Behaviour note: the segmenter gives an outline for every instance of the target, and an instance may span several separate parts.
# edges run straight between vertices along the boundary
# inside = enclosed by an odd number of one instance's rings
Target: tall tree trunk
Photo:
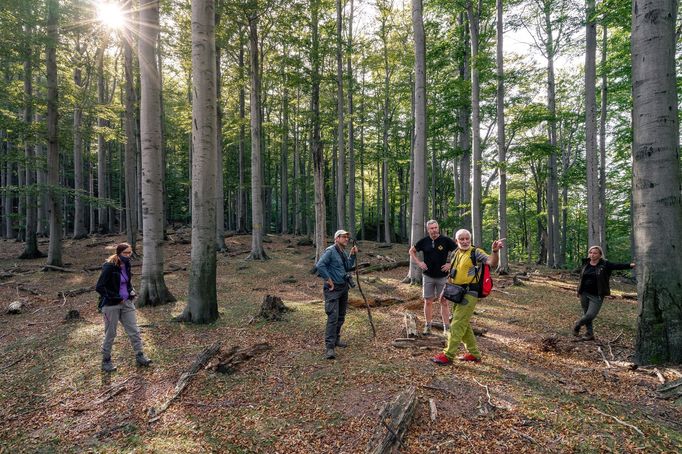
[[[137,183],[137,144],[135,132],[135,97],[133,57],[132,41],[132,33],[126,30],[126,37],[123,41],[124,49],[124,67],[125,79],[124,83],[125,103],[125,128],[126,138],[124,154],[125,196],[125,203],[126,209],[125,214],[127,242],[131,245],[132,250],[136,253],[138,232],[137,197],[138,192]]]
[[[420,239],[424,236],[425,228],[424,222],[426,170],[426,92],[425,37],[424,30],[422,0],[412,0],[412,19],[414,35],[415,55],[415,136],[413,166],[414,171],[413,190],[413,198],[411,212],[410,244],[414,245]],[[421,283],[422,279],[421,269],[411,260],[409,277],[412,284]]]
[[[48,167],[47,180],[49,191],[50,239],[48,250],[47,264],[62,267],[62,240],[63,234],[61,204],[59,190],[59,170],[58,113],[57,65],[56,50],[58,42],[58,25],[59,5],[58,0],[47,0],[47,43],[46,47],[47,95]]]
[[[310,0],[311,18],[311,65],[312,69],[311,80],[312,84],[311,97],[312,126],[311,149],[313,162],[315,221],[315,241],[316,251],[315,262],[321,256],[326,246],[326,215],[324,183],[324,157],[320,134],[320,114],[319,97],[320,93],[319,54],[319,37],[318,33],[319,9],[319,0]]]
[[[83,90],[82,73],[81,66],[84,55],[84,51],[81,45],[80,36],[77,38],[76,51],[76,57],[78,60],[74,69],[74,82],[78,94],[74,105],[73,122],[73,150],[74,172],[74,222],[73,239],[79,239],[87,237],[88,233],[85,226],[85,203],[83,198],[84,192],[83,157],[83,148],[82,125],[83,111],[81,105],[80,96]]]
[[[289,134],[289,97],[288,78],[283,64],[282,79],[284,86],[283,90],[282,109],[282,132],[280,168],[281,192],[280,191],[281,233],[285,234],[289,234],[289,216],[288,201],[289,193],[288,180],[289,176],[288,172]],[[288,53],[285,45],[285,60],[288,59]]]
[[[481,195],[482,191],[481,180],[481,165],[482,155],[480,139],[480,93],[478,51],[479,47],[479,36],[480,16],[481,12],[480,5],[475,8],[472,0],[467,0],[467,12],[469,23],[471,46],[471,89],[472,111],[472,167],[473,171],[472,180],[471,206],[472,224],[472,244],[483,244]]]
[[[356,190],[355,186],[356,182],[355,170],[354,129],[353,83],[352,59],[353,51],[353,32],[354,0],[350,0],[350,13],[348,21],[348,38],[347,61],[348,97],[348,194],[348,229],[352,238],[356,238]]]
[[[676,88],[676,25],[678,6],[677,0],[658,0],[643,2],[635,0],[632,7],[633,169],[633,194],[635,250],[639,307],[635,359],[639,364],[664,363],[682,363],[682,254],[682,205],[679,146],[678,98]]]
[[[599,155],[600,155],[599,176],[599,218],[600,224],[599,229],[601,236],[600,243],[606,256],[607,252],[606,227],[606,132],[607,110],[607,92],[608,88],[607,83],[607,73],[606,68],[607,60],[608,30],[605,22],[603,25],[602,46],[601,61],[601,98],[600,121]]]
[[[463,227],[471,231],[473,229],[471,211],[472,190],[471,185],[471,146],[472,130],[470,126],[470,117],[471,113],[470,106],[467,105],[460,108],[458,112],[459,139],[458,146],[462,152],[460,163],[461,198],[462,204],[470,205],[461,209]],[[469,42],[469,31],[465,14],[464,13],[459,16],[458,24],[462,27],[463,41],[463,48],[464,54],[459,67],[460,80],[466,85],[470,84],[471,80],[470,61],[470,57],[471,48]]]
[[[301,181],[301,168],[299,128],[299,110],[300,90],[297,86],[297,90],[294,115],[294,161],[293,165],[294,169],[293,181],[294,209],[293,207],[294,221],[294,235],[300,235],[302,231],[302,216],[301,193],[304,189],[304,186]]]
[[[245,186],[245,167],[244,163],[245,157],[245,144],[246,140],[245,127],[245,99],[244,76],[245,69],[244,58],[244,51],[243,32],[240,27],[239,67],[239,79],[240,83],[239,96],[239,144],[238,155],[239,179],[237,191],[237,233],[246,233],[247,213],[247,204]]]
[[[194,156],[192,170],[192,223],[191,268],[189,279],[188,304],[178,319],[198,323],[209,323],[219,318],[216,291],[216,250],[215,246],[216,228],[216,174],[222,171],[216,166],[217,158],[217,105],[215,25],[215,7],[214,0],[193,0],[192,5],[192,69],[193,77],[192,128]]]
[[[100,129],[98,136],[97,169],[97,190],[98,206],[97,221],[98,225],[97,230],[100,233],[108,233],[108,210],[106,203],[109,196],[106,191],[107,185],[106,181],[108,173],[106,163],[107,163],[106,142],[103,130],[108,124],[104,117],[98,116],[98,126]],[[107,35],[104,35],[103,41],[98,52],[98,103],[101,109],[106,104],[107,100],[104,70],[104,61],[106,50],[108,43]]]
[[[586,0],[586,41],[585,64],[585,105],[586,117],[585,136],[586,142],[585,146],[587,171],[588,239],[589,246],[595,245],[604,246],[601,242],[602,236],[600,231],[599,206],[599,186],[598,169],[599,165],[597,143],[596,97],[596,22],[594,17],[595,11],[595,0]]]
[[[499,238],[506,238],[508,233],[507,220],[507,188],[505,123],[504,100],[505,95],[504,76],[504,63],[503,54],[504,48],[503,41],[504,35],[503,0],[496,0],[497,26],[496,32],[497,36],[496,62],[497,66],[497,141],[499,175],[500,179],[498,208]],[[508,274],[509,270],[508,257],[508,248],[501,248],[499,256],[499,261],[497,271],[501,274]]]
[[[138,43],[141,78],[140,121],[142,160],[142,202],[143,224],[143,251],[144,255],[138,305],[142,306],[149,305],[153,306],[175,301],[175,297],[170,292],[166,286],[163,271],[164,260],[163,241],[164,230],[163,207],[162,164],[159,80],[156,55],[157,34],[159,30],[159,0],[140,0],[140,38]]]
[[[223,120],[221,70],[221,47],[216,43],[215,36],[215,29],[219,28],[221,17],[216,11],[215,24],[212,28],[213,41],[215,45],[215,86],[216,100],[215,104],[216,108],[216,125],[215,129],[216,137],[216,172],[215,195],[215,224],[216,228],[215,233],[215,247],[217,251],[226,251],[225,236],[225,210],[223,158],[223,141],[222,124]],[[211,7],[215,9],[215,0],[211,0]],[[218,5],[220,5],[220,0],[218,0]]]
[[[32,136],[29,133],[25,135],[24,147],[26,163],[25,176],[25,186],[27,190],[26,197],[26,208],[25,249],[19,258],[36,258],[45,256],[38,250],[37,235],[37,201],[34,190],[36,170],[34,145]],[[33,30],[31,26],[26,26],[25,31],[26,37],[28,42],[25,49],[24,60],[24,121],[28,132],[29,131],[34,118],[33,99],[33,64],[32,41]]]
[[[336,0],[336,10],[337,14],[336,23],[336,50],[337,72],[337,145],[338,157],[336,175],[336,198],[337,228],[347,228],[346,212],[345,167],[344,103],[343,86],[343,52],[342,35],[343,21],[341,0]]]
[[[546,244],[543,244],[543,249],[546,254],[546,262],[549,267],[556,267],[559,243],[559,224],[557,156],[556,102],[556,96],[554,62],[556,51],[556,45],[554,41],[552,24],[551,20],[552,6],[551,2],[545,2],[544,7],[544,13],[546,33],[545,52],[547,59],[547,94],[549,115],[548,136],[551,151],[548,159],[546,199],[547,207],[547,229],[546,236],[541,234],[541,238],[546,238]]]
[[[252,204],[252,245],[248,259],[255,260],[264,260],[268,258],[263,247],[263,238],[265,229],[264,220],[263,193],[262,142],[261,78],[259,62],[258,33],[257,29],[258,17],[255,12],[249,16],[250,70],[251,89],[250,93],[251,125],[251,182]],[[253,7],[257,9],[257,4]]]

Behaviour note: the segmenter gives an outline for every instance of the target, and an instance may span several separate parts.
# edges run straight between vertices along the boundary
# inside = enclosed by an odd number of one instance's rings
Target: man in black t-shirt
[[[410,248],[409,253],[412,259],[423,271],[423,291],[425,324],[423,334],[430,334],[432,319],[432,304],[435,298],[440,296],[447,281],[450,264],[448,259],[449,253],[456,250],[457,246],[451,238],[440,235],[438,222],[430,219],[426,224],[428,236],[422,239]],[[450,307],[443,297],[439,299],[445,333],[449,332]],[[418,260],[417,254],[420,250],[423,254],[423,261]]]

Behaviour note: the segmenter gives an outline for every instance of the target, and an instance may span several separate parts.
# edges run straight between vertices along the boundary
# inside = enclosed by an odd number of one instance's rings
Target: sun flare
[[[97,18],[100,23],[111,29],[121,29],[125,24],[126,20],[124,12],[119,4],[110,2],[99,2],[97,5]]]

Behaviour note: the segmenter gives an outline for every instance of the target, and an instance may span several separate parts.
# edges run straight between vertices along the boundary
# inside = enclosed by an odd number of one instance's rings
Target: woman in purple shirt
[[[136,354],[136,363],[141,366],[148,366],[152,361],[144,355],[140,332],[136,319],[136,311],[133,301],[136,295],[133,288],[130,261],[132,249],[128,243],[119,243],[116,248],[116,253],[110,256],[103,265],[101,274],[96,285],[96,290],[100,295],[99,308],[103,314],[105,335],[102,347],[102,370],[106,372],[112,372],[116,369],[111,360],[111,351],[116,335],[118,322],[121,322]]]

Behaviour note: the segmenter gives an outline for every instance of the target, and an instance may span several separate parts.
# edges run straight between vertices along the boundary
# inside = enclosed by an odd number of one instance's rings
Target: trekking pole
[[[356,260],[355,273],[357,285],[365,303],[367,310],[369,322],[373,333],[373,338],[376,338],[376,330],[373,321],[370,306],[366,297],[362,289],[358,271],[357,260],[357,250],[356,252]],[[357,244],[355,239],[353,239],[353,246],[357,248]]]

